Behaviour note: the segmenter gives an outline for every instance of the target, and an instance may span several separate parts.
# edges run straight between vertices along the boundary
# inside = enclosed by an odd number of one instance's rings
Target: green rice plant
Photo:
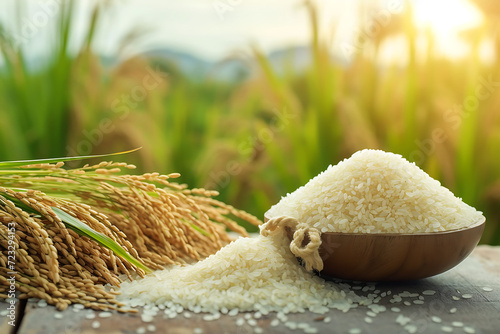
[[[342,140],[343,131],[341,125],[338,121],[339,116],[338,105],[341,94],[339,90],[340,82],[340,70],[338,66],[332,64],[329,49],[325,43],[320,40],[317,18],[317,12],[311,2],[305,2],[311,23],[312,39],[310,47],[313,61],[311,66],[305,72],[301,83],[305,89],[300,92],[294,86],[294,81],[280,78],[269,62],[258,50],[254,48],[254,53],[262,71],[265,87],[272,93],[266,107],[272,107],[288,117],[277,135],[276,140],[270,140],[264,143],[272,161],[276,165],[285,181],[288,189],[297,187],[306,182],[313,175],[318,173],[341,155],[340,144]],[[290,148],[283,150],[283,143],[279,141],[281,136],[287,137]]]
[[[147,63],[125,62],[116,67],[106,68],[102,65],[100,57],[94,53],[93,45],[97,35],[103,32],[100,24],[103,12],[107,7],[106,3],[95,4],[92,8],[83,36],[83,42],[76,50],[71,41],[76,32],[75,17],[77,8],[75,0],[62,1],[44,26],[40,27],[38,33],[47,43],[39,52],[45,55],[39,60],[35,60],[32,53],[31,41],[28,37],[24,38],[21,23],[29,13],[25,8],[29,2],[25,1],[16,2],[12,15],[16,24],[4,25],[0,24],[0,48],[3,64],[0,73],[0,120],[0,158],[7,160],[90,154],[94,152],[105,151],[109,148],[122,149],[139,146],[130,133],[118,131],[103,138],[102,133],[94,135],[95,131],[99,131],[102,123],[118,128],[121,114],[113,110],[113,101],[131,90],[122,82],[131,82],[129,77],[140,72],[140,76],[134,79],[132,86],[141,84]],[[133,42],[132,38],[139,38],[140,34],[130,34],[121,42],[125,45]],[[132,63],[137,66],[131,71],[124,71]],[[115,142],[125,142],[122,147]],[[121,137],[115,138],[119,132]],[[86,145],[78,145],[84,141]]]
[[[10,31],[5,27],[1,27],[0,46],[4,62],[4,66],[0,74],[0,101],[2,105],[0,115],[2,119],[0,137],[0,155],[5,159],[14,159],[22,157],[35,157],[64,155],[66,142],[71,130],[68,126],[71,120],[73,111],[71,107],[72,100],[70,87],[74,78],[72,74],[76,61],[69,49],[69,39],[73,30],[72,21],[72,16],[74,9],[74,1],[65,1],[61,3],[59,14],[53,18],[58,37],[52,42],[51,52],[46,64],[37,63],[36,68],[31,68],[30,63],[34,59],[28,56],[29,48],[21,44],[12,37]],[[94,29],[99,16],[99,11],[96,6],[87,32],[83,49],[89,48],[92,42]],[[24,14],[22,2],[17,2],[17,21],[21,21]],[[82,56],[83,64],[88,59]],[[20,31],[13,35],[23,35]],[[51,28],[50,24],[45,29]]]

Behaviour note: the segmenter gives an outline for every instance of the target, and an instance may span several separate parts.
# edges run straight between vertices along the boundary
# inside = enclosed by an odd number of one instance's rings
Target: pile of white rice
[[[174,315],[185,309],[195,312],[209,312],[207,320],[217,319],[222,314],[235,315],[242,311],[257,311],[264,315],[274,311],[282,313],[311,311],[317,313],[326,313],[331,307],[345,311],[360,304],[370,304],[377,301],[376,296],[359,297],[344,284],[334,284],[312,275],[300,266],[290,250],[290,242],[283,230],[284,226],[278,226],[266,236],[261,235],[255,238],[240,238],[223,248],[219,252],[196,264],[184,266],[174,266],[162,271],[158,271],[141,280],[122,282],[121,293],[118,299],[133,307],[155,304],[163,307]],[[467,226],[483,218],[482,214],[466,204],[415,165],[397,155],[376,150],[364,150],[354,154],[351,158],[329,168],[302,187],[285,197],[268,211],[267,217],[290,216],[323,232],[332,231],[373,233],[378,232],[428,232],[455,229]]]
[[[322,232],[374,233],[381,232],[404,233],[431,232],[464,228],[484,218],[481,213],[464,202],[413,163],[409,162],[399,155],[378,150],[362,150],[336,165],[329,168],[292,193],[283,198],[265,214],[270,218],[286,215],[295,218],[300,222],[317,228]]]
[[[175,267],[154,273],[141,280],[122,283],[120,300],[131,306],[140,306],[150,304],[174,306],[196,312],[209,312],[216,315],[221,311],[234,315],[241,311],[258,311],[265,315],[273,311],[286,313],[293,312],[303,312],[307,309],[316,313],[326,313],[331,307],[345,311],[355,306],[362,299],[366,305],[370,303],[368,299],[359,297],[347,289],[342,290],[342,286],[327,282],[320,278],[312,275],[299,265],[295,257],[289,250],[289,241],[281,232],[274,236],[238,239],[206,259],[193,265]]]

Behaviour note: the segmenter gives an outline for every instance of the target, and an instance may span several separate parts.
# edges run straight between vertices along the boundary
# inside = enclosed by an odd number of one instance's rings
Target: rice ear
[[[226,226],[246,236],[246,231],[228,216],[232,215],[255,224],[261,223],[258,219],[211,198],[216,193],[202,189],[189,190],[184,186],[171,182],[171,178],[180,177],[177,173],[162,175],[155,173],[136,175],[122,173],[122,169],[134,169],[135,166],[119,162],[103,162],[74,169],[62,169],[64,158],[47,160],[10,162],[0,163],[0,239],[16,238],[18,267],[16,271],[16,287],[23,298],[38,297],[62,310],[72,303],[80,303],[95,309],[113,309],[121,305],[115,298],[115,294],[106,291],[102,285],[118,286],[121,282],[120,275],[126,275],[129,279],[149,273],[150,269],[161,269],[164,265],[178,264],[201,259],[214,253],[233,239],[226,233]],[[0,243],[0,264],[8,264],[6,243]],[[7,291],[9,284],[0,283],[0,296]],[[15,226],[15,236],[11,232],[11,225]]]

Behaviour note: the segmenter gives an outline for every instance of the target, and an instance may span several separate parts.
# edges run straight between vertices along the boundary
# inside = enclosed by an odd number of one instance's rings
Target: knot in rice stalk
[[[266,236],[266,237],[286,230],[287,228],[294,232],[290,245],[291,252],[297,257],[299,257],[303,260],[306,270],[311,271],[315,269],[319,271],[323,270],[323,262],[319,254],[319,248],[321,244],[321,234],[318,229],[311,227],[304,223],[299,223],[298,220],[292,217],[285,216],[281,216],[270,219],[268,222],[261,226],[261,235]]]

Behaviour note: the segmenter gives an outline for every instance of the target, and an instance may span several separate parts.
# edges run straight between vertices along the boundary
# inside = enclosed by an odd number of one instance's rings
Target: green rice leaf
[[[134,152],[141,148],[137,148],[131,150],[120,152],[108,154],[94,155],[83,156],[67,157],[56,158],[40,159],[30,160],[10,161],[0,162],[0,168],[7,168],[23,166],[34,164],[52,163],[81,160],[85,159],[96,158],[108,157],[112,156],[125,154],[129,153]]]
[[[189,223],[189,224],[192,228],[200,233],[205,236],[209,236],[212,235],[200,227],[192,223]]]
[[[88,237],[114,252],[117,255],[123,258],[137,267],[143,269],[147,273],[151,272],[151,270],[136,259],[127,252],[119,245],[109,237],[101,233],[94,230],[87,225],[82,222],[78,219],[70,215],[64,211],[56,207],[51,207],[51,208],[67,227],[73,230],[77,233],[84,236]]]

